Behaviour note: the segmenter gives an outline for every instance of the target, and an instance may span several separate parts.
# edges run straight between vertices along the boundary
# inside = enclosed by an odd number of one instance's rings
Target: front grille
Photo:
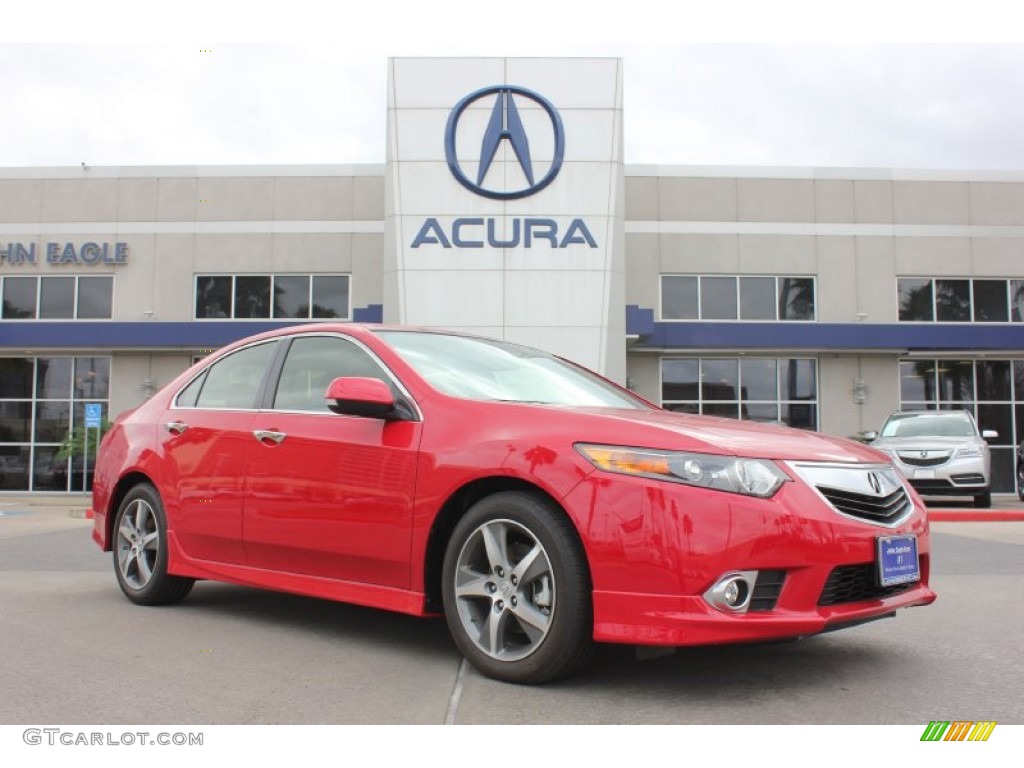
[[[954,483],[967,484],[980,484],[985,482],[985,479],[983,475],[979,473],[966,473],[964,474],[960,474],[952,475],[951,478]]]
[[[884,496],[875,496],[823,486],[818,486],[819,491],[839,512],[874,522],[889,523],[899,517],[909,504],[909,500],[903,487],[899,487],[891,494]]]
[[[898,453],[899,460],[908,466],[923,467],[932,467],[939,466],[946,463],[951,457],[952,453],[947,453],[936,456],[931,456],[923,459],[919,454],[912,453],[906,454],[902,453]]]
[[[774,610],[786,577],[786,572],[782,570],[760,570],[751,597],[748,609],[749,612]]]
[[[903,591],[909,588],[911,584],[901,584],[888,587],[880,587],[877,581],[875,563],[841,566],[834,569],[829,575],[818,602],[818,606],[829,606],[883,598]]]
[[[910,479],[909,482],[918,492],[922,494],[947,492],[954,488],[953,484],[947,480],[943,479]]]

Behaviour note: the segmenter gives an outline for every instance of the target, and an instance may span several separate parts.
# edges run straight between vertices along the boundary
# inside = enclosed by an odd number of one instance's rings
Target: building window
[[[900,322],[992,323],[1024,322],[1024,280],[991,279],[898,278],[897,285]]]
[[[900,393],[902,410],[925,410],[966,409],[974,414],[981,429],[995,430],[999,437],[989,440],[992,456],[992,492],[1012,493],[1016,490],[1014,447],[1024,440],[1024,360],[990,360],[906,359],[900,361]]]
[[[350,320],[350,275],[301,275],[196,275],[195,319],[327,319]]]
[[[687,275],[661,275],[661,318],[668,321],[694,320],[713,321],[814,321],[816,317],[815,277]]]
[[[72,429],[84,425],[85,403],[100,403],[104,417],[109,419],[110,357],[50,357],[28,358],[0,357],[0,491],[81,491],[90,489],[92,468],[80,457],[58,458],[59,446]]]
[[[3,320],[46,319],[62,320],[75,319],[111,319],[112,313],[113,276],[43,276],[13,277],[9,276],[2,279],[2,306],[0,316]]]
[[[662,405],[669,410],[772,423],[779,422],[805,429],[818,430],[817,361],[812,358],[759,358],[753,357],[731,358],[666,358],[661,361]]]

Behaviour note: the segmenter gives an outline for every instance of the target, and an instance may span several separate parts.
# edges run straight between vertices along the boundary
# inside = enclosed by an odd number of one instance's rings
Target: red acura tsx
[[[929,524],[921,501],[880,452],[851,441],[778,426],[668,412],[566,360],[516,344],[447,332],[380,326],[318,324],[277,330],[237,342],[198,363],[137,409],[121,416],[102,442],[94,479],[95,542],[112,554],[117,581],[129,599],[145,606],[183,600],[199,578],[280,590],[425,616],[443,613],[459,651],[482,673],[511,682],[543,682],[577,670],[594,641],[667,646],[745,642],[806,636],[892,615],[898,608],[931,604]]]

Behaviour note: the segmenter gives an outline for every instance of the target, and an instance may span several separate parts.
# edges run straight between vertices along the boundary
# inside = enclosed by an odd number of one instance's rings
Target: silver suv
[[[888,454],[897,468],[905,475],[913,487],[922,495],[970,495],[974,497],[975,507],[991,507],[991,455],[986,439],[998,438],[998,433],[989,429],[980,433],[973,415],[964,409],[943,411],[896,412],[889,417],[879,434],[867,433],[871,446]]]

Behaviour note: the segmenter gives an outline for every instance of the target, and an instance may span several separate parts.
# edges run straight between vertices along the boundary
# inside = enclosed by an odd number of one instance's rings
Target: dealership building
[[[104,418],[137,405],[211,350],[255,332],[298,322],[344,321],[435,326],[505,338],[565,355],[676,411],[775,422],[846,437],[877,428],[894,409],[965,407],[1000,437],[992,439],[995,493],[1015,492],[1014,447],[1024,434],[1024,173],[831,168],[720,167],[625,164],[623,156],[623,61],[619,59],[397,59],[388,62],[386,158],[374,165],[8,168],[0,176],[0,491],[79,492],[87,468],[56,455],[61,441],[97,404]]]

